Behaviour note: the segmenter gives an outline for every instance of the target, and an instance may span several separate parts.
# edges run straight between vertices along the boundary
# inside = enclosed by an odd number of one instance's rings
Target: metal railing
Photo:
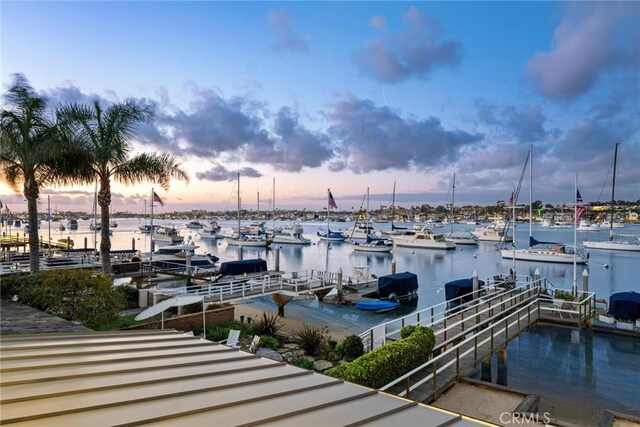
[[[405,397],[430,381],[429,393],[434,401],[439,393],[438,378],[444,376],[446,371],[450,369],[448,376],[451,380],[459,378],[463,373],[465,358],[473,358],[473,367],[477,366],[478,361],[487,356],[482,352],[481,346],[488,346],[483,351],[491,356],[498,348],[504,348],[509,339],[515,337],[524,329],[536,321],[542,319],[542,313],[563,317],[567,320],[581,324],[595,315],[595,292],[578,292],[578,301],[569,301],[550,298],[543,294],[538,294],[523,305],[509,307],[516,310],[512,312],[500,311],[496,313],[489,312],[489,317],[476,323],[470,328],[457,334],[434,348],[440,351],[438,355],[381,388],[384,392],[404,383],[404,390],[397,394]],[[516,294],[509,299],[520,298]],[[444,385],[448,382],[445,376]]]
[[[490,286],[479,289],[471,301],[466,301],[470,295],[464,295],[452,300],[443,302],[426,308],[397,319],[394,319],[376,326],[359,335],[362,340],[366,351],[372,350],[386,343],[391,336],[398,335],[401,329],[408,325],[419,325],[433,327],[443,323],[445,338],[449,319],[456,316],[462,316],[463,320],[459,323],[465,324],[464,315],[470,313],[469,317],[478,315],[479,306],[500,299],[500,306],[504,304],[506,296],[515,292],[522,292],[519,298],[524,298],[524,293],[531,292],[533,287],[539,291],[546,289],[548,285],[546,279],[533,280],[528,276],[520,276],[523,280],[521,285],[512,289],[498,289]],[[455,308],[446,308],[450,305],[455,305]],[[479,298],[483,295],[487,298]],[[484,283],[492,283],[488,281]]]

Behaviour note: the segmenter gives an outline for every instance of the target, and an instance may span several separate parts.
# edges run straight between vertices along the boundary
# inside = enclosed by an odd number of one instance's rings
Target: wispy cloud
[[[618,68],[637,73],[640,65],[640,10],[636,2],[574,2],[567,6],[566,15],[553,34],[552,49],[547,52],[539,52],[526,64],[526,75],[542,95],[554,98],[570,98],[578,96],[590,90],[606,73]]]
[[[226,181],[230,182],[236,180],[238,172],[243,177],[260,177],[264,175],[257,170],[250,167],[246,167],[235,170],[231,170],[221,165],[215,165],[214,167],[204,172],[197,172],[196,176],[198,179],[211,181],[215,182]]]
[[[396,83],[410,78],[427,79],[434,69],[441,66],[454,67],[460,63],[462,56],[462,47],[459,42],[451,41],[441,41],[441,31],[437,23],[413,6],[404,16],[405,29],[397,33],[388,33],[368,42],[363,49],[355,54],[355,61],[361,73],[386,83]],[[370,21],[379,30],[384,23],[384,18],[377,16]]]
[[[271,45],[272,51],[277,52],[289,51],[294,52],[308,52],[309,49],[308,44],[305,38],[294,33],[289,24],[289,14],[284,10],[281,9],[277,10],[272,10],[268,12],[267,17],[269,25],[275,31],[276,39]]]

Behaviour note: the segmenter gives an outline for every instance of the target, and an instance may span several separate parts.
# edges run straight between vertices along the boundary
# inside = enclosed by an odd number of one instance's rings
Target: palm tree
[[[59,177],[52,166],[57,149],[55,142],[60,142],[54,121],[47,112],[47,102],[45,98],[37,94],[23,75],[15,74],[12,84],[3,96],[7,107],[0,110],[0,175],[16,192],[21,184],[22,191],[27,201],[28,212],[30,259],[30,271],[34,273],[39,271],[39,246],[37,204],[41,185],[55,181]]]
[[[151,117],[151,111],[147,108],[139,105],[133,101],[128,101],[111,105],[104,109],[96,100],[92,106],[73,104],[60,108],[60,115],[73,131],[84,154],[84,161],[78,166],[81,170],[90,172],[91,179],[87,179],[87,174],[82,181],[87,182],[94,180],[98,181],[99,188],[97,200],[100,207],[101,234],[100,251],[102,270],[105,274],[111,274],[111,264],[110,255],[111,243],[109,235],[110,219],[109,209],[111,202],[111,184],[112,180],[129,185],[136,184],[146,180],[157,183],[164,189],[168,189],[171,178],[183,179],[188,182],[188,176],[180,167],[173,156],[166,153],[160,154],[140,154],[130,157],[132,139],[139,124]]]

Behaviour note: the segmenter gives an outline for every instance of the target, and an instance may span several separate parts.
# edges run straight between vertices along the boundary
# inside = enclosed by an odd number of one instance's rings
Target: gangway
[[[425,403],[432,402],[461,376],[466,375],[477,368],[478,364],[506,345],[507,341],[538,320],[551,320],[576,325],[582,325],[595,314],[595,294],[578,292],[577,301],[554,299],[549,291],[552,286],[546,279],[531,280],[527,278],[512,289],[491,289],[479,291],[478,298],[449,310],[445,302],[377,326],[360,335],[365,345],[365,349],[370,350],[399,337],[400,328],[409,325],[423,325],[433,329],[436,340],[432,357],[427,362],[381,388],[384,391]]]
[[[332,280],[324,280],[322,276],[319,276],[313,271],[294,274],[287,277],[280,273],[263,275],[246,280],[240,278],[224,283],[206,282],[202,284],[173,288],[158,289],[156,293],[172,296],[203,296],[205,301],[210,303],[217,302],[231,302],[246,299],[278,294],[293,297],[310,294],[331,289],[336,286]]]

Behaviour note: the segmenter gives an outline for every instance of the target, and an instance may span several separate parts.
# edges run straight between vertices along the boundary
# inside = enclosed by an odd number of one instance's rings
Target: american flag
[[[509,199],[509,206],[512,207],[514,206],[514,193],[512,192]]]
[[[157,202],[162,206],[164,206],[164,204],[163,200],[159,197],[155,191],[153,193],[153,202]]]
[[[576,221],[580,221],[582,215],[586,212],[587,208],[582,204],[583,200],[579,191],[579,189],[577,189],[576,200]]]
[[[331,192],[329,189],[328,194],[328,204],[330,208],[332,208],[337,209],[337,205],[334,198],[333,197]]]

